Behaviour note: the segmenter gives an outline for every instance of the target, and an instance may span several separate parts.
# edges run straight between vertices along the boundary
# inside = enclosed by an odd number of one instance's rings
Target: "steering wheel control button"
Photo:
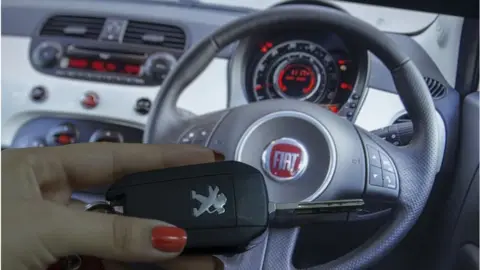
[[[393,173],[394,172],[395,172],[393,163],[387,155],[383,153],[381,153],[381,167],[382,169]]]
[[[254,239],[261,235],[267,228],[269,218],[268,207],[268,196],[263,175],[256,169],[243,163],[232,161],[227,161],[149,171],[128,175],[113,184],[106,193],[106,199],[111,205],[123,207],[123,215],[165,221],[185,229],[188,236],[185,253],[196,254],[219,253],[238,253],[244,251]],[[169,205],[173,207],[154,207]]]
[[[64,145],[76,143],[78,139],[78,132],[75,127],[71,124],[67,123],[54,128],[50,130],[47,136],[47,141],[48,145],[54,145],[52,146],[59,145]]]
[[[305,171],[308,165],[309,159],[308,153],[305,147],[297,140],[290,138],[280,138],[282,139],[275,140],[270,143],[264,151],[262,155],[262,163],[264,171],[273,179],[281,182],[295,180],[301,177]]]
[[[380,152],[373,147],[369,145],[367,145],[367,151],[369,164],[376,167],[381,168],[381,159],[379,153]]]
[[[369,184],[372,185],[381,187],[385,184],[383,184],[382,175],[382,170],[379,168],[371,165],[369,168]]]
[[[192,144],[194,139],[195,139],[196,133],[195,134],[194,129],[191,129],[189,132],[185,133],[181,139],[180,139],[179,143],[184,144]]]
[[[382,175],[383,173],[383,186],[387,188],[394,189],[398,188],[397,187],[397,182],[395,174],[391,172],[383,170]]]
[[[190,144],[192,143],[192,139],[187,136],[183,136],[185,137],[181,138],[180,143],[183,144]]]
[[[81,100],[81,104],[84,108],[89,109],[95,108],[99,103],[99,97],[96,93],[92,92],[87,92],[82,98]]]
[[[96,130],[92,135],[89,140],[89,142],[105,142],[122,143],[124,140],[123,136],[120,132],[116,132],[108,130]]]
[[[47,91],[44,87],[40,86],[37,86],[32,89],[30,96],[32,100],[36,102],[40,102],[44,101],[47,97]]]
[[[150,110],[152,104],[151,103],[150,99],[146,98],[141,98],[137,100],[135,107],[135,111],[140,114],[143,115],[147,115]]]
[[[210,124],[212,125],[207,125],[200,127],[196,128],[193,132],[195,133],[195,136],[192,143],[195,144],[199,145],[206,146],[209,136],[214,127],[214,124]]]
[[[205,146],[209,137],[209,136],[215,125],[216,124],[205,124],[207,125],[198,126],[191,129],[180,138],[179,143],[182,144],[196,144]]]

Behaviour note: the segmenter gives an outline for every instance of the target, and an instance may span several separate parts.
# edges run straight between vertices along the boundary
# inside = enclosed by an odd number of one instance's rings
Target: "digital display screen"
[[[119,61],[109,60],[94,59],[84,58],[68,58],[68,68],[80,69],[85,70],[102,72],[121,73],[119,74],[133,75],[138,76],[140,72],[140,68],[141,68],[140,64],[128,63],[123,62]]]

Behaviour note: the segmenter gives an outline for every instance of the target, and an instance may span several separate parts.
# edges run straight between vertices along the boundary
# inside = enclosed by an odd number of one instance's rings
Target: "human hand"
[[[103,265],[108,269],[119,266],[112,261],[133,262],[150,262],[157,263],[177,257],[184,248],[186,241],[186,232],[162,221],[140,219],[109,214],[85,212],[72,204],[70,199],[72,191],[110,184],[125,174],[162,168],[210,162],[215,161],[218,156],[210,150],[192,145],[158,145],[95,143],[91,144],[80,144],[57,147],[2,150],[2,266],[6,269],[44,269],[66,255],[77,254],[111,260]],[[193,263],[195,269],[199,269],[199,264],[204,264],[206,269],[214,269],[218,263],[210,257],[188,257],[163,263],[167,269],[189,269]]]

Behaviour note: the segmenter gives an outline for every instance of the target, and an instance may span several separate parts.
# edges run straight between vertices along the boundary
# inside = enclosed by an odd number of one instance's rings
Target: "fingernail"
[[[156,249],[165,252],[181,252],[184,248],[186,244],[187,238],[186,232],[183,229],[175,227],[170,227],[161,226],[153,228],[152,233],[152,246]]]
[[[214,155],[215,162],[216,161],[223,161],[225,160],[225,156],[223,154],[216,151],[213,151]]]

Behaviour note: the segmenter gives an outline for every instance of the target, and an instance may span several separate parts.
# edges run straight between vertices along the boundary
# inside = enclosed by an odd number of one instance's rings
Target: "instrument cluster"
[[[333,112],[352,119],[358,106],[362,99],[362,95],[368,70],[367,51],[356,48],[348,38],[343,39],[335,33],[327,33],[290,31],[282,34],[277,33],[250,39],[247,46],[248,57],[244,66],[244,89],[248,102],[257,102],[269,99],[294,99],[316,103],[329,109]]]

